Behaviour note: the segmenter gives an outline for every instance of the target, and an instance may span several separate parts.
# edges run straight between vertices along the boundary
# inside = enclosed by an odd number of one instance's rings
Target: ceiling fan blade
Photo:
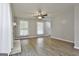
[[[47,14],[42,15],[45,16],[47,16]]]

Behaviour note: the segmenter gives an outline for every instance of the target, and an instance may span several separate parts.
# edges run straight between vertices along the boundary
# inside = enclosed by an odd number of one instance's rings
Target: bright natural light
[[[37,22],[37,34],[39,35],[40,34],[44,34],[44,26],[43,22]]]
[[[28,22],[24,20],[21,20],[20,23],[20,36],[24,36],[29,34],[28,31]]]

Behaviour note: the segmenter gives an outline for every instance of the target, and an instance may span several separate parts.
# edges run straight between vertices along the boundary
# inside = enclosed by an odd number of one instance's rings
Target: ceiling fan
[[[42,19],[46,17],[44,16],[47,16],[47,13],[46,12],[41,10],[40,8],[36,13],[35,13],[32,15],[38,19]]]

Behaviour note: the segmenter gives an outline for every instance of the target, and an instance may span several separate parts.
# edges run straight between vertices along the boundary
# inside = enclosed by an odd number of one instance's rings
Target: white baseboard
[[[34,38],[38,36],[36,36],[29,36],[26,38]]]
[[[79,49],[79,47],[74,46],[75,49]]]
[[[37,36],[26,36],[28,37],[24,36],[22,37],[18,37],[15,39],[22,39],[31,38],[35,38]]]
[[[55,39],[68,42],[73,43],[75,42],[67,40],[66,40],[62,38],[55,37],[51,36],[51,38],[55,38]]]
[[[15,39],[19,39],[24,38],[22,39],[27,38],[34,38],[46,36],[50,36],[48,35],[38,35],[34,36],[30,35],[28,36],[18,37]]]

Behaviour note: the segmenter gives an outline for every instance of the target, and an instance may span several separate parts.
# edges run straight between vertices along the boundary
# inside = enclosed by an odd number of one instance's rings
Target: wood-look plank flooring
[[[24,40],[22,39],[20,40],[21,44],[21,51],[23,52],[11,55],[12,56],[79,56],[79,50],[72,48],[74,47],[73,43],[70,43],[58,40],[54,39],[52,39],[49,37],[39,37],[41,38],[37,38],[25,39]]]

